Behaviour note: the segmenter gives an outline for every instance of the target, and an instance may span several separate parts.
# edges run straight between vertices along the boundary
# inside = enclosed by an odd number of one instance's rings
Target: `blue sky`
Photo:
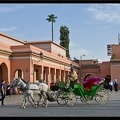
[[[107,45],[110,44],[118,44],[118,34],[120,34],[120,4],[112,4],[114,3],[108,4],[106,3],[102,4],[84,3],[86,4],[80,3],[74,4],[66,3],[52,4],[34,3],[4,4],[0,3],[0,32],[21,40],[26,41],[48,40],[52,40],[51,26],[51,22],[49,22],[45,19],[51,14],[53,14],[58,17],[57,18],[55,23],[54,24],[54,39],[53,41],[58,44],[60,43],[60,33],[59,31],[61,26],[64,25],[69,28],[70,33],[69,34],[70,43],[69,47],[70,55],[71,59],[75,58],[80,59],[80,56],[82,56],[82,59],[99,59],[102,61],[109,61],[111,56],[107,56]],[[81,55],[85,54],[85,56]]]

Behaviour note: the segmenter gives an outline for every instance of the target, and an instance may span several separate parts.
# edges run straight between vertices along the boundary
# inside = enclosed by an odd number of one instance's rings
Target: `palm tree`
[[[52,14],[47,16],[49,17],[45,20],[49,20],[47,21],[52,22],[52,42],[53,40],[53,23],[57,22],[56,21],[55,19],[58,17],[53,14]]]

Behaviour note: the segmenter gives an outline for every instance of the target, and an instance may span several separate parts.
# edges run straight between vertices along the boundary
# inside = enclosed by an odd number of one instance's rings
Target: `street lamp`
[[[85,54],[82,54],[80,57],[81,66],[80,64],[81,67],[80,71],[81,71],[80,81],[82,82],[83,81],[82,78],[82,56],[85,56]]]
[[[36,63],[36,64],[42,60],[44,56],[42,52],[39,53],[40,59],[38,59],[38,61],[33,62]]]
[[[71,63],[70,66],[71,67],[73,67]]]
[[[39,54],[42,61],[43,57],[43,53],[41,51],[40,54]]]
[[[80,60],[82,60],[82,56],[85,56],[85,54],[84,54],[80,56]]]

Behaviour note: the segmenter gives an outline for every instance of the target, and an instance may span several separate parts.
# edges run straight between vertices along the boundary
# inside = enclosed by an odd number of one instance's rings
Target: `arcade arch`
[[[92,74],[87,74],[84,78],[83,80],[85,81],[86,79],[92,76]]]
[[[3,62],[2,64],[1,62],[0,69],[0,84],[2,80],[5,80],[7,84],[8,80],[8,69],[7,65]]]
[[[16,77],[14,78],[24,78],[23,73],[24,72],[20,69],[17,69],[15,72],[14,76]]]

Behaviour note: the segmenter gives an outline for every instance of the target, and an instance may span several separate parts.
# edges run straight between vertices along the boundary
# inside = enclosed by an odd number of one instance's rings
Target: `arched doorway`
[[[18,68],[15,72],[15,78],[23,78],[23,71],[19,69]]]
[[[92,76],[92,74],[89,74],[84,77],[84,81],[88,78]]]
[[[2,78],[3,74],[3,71],[1,65],[0,66],[0,83],[1,83],[3,76]]]
[[[3,62],[0,66],[0,84],[2,80],[5,80],[7,84],[8,80],[8,69],[6,64],[4,63]]]

